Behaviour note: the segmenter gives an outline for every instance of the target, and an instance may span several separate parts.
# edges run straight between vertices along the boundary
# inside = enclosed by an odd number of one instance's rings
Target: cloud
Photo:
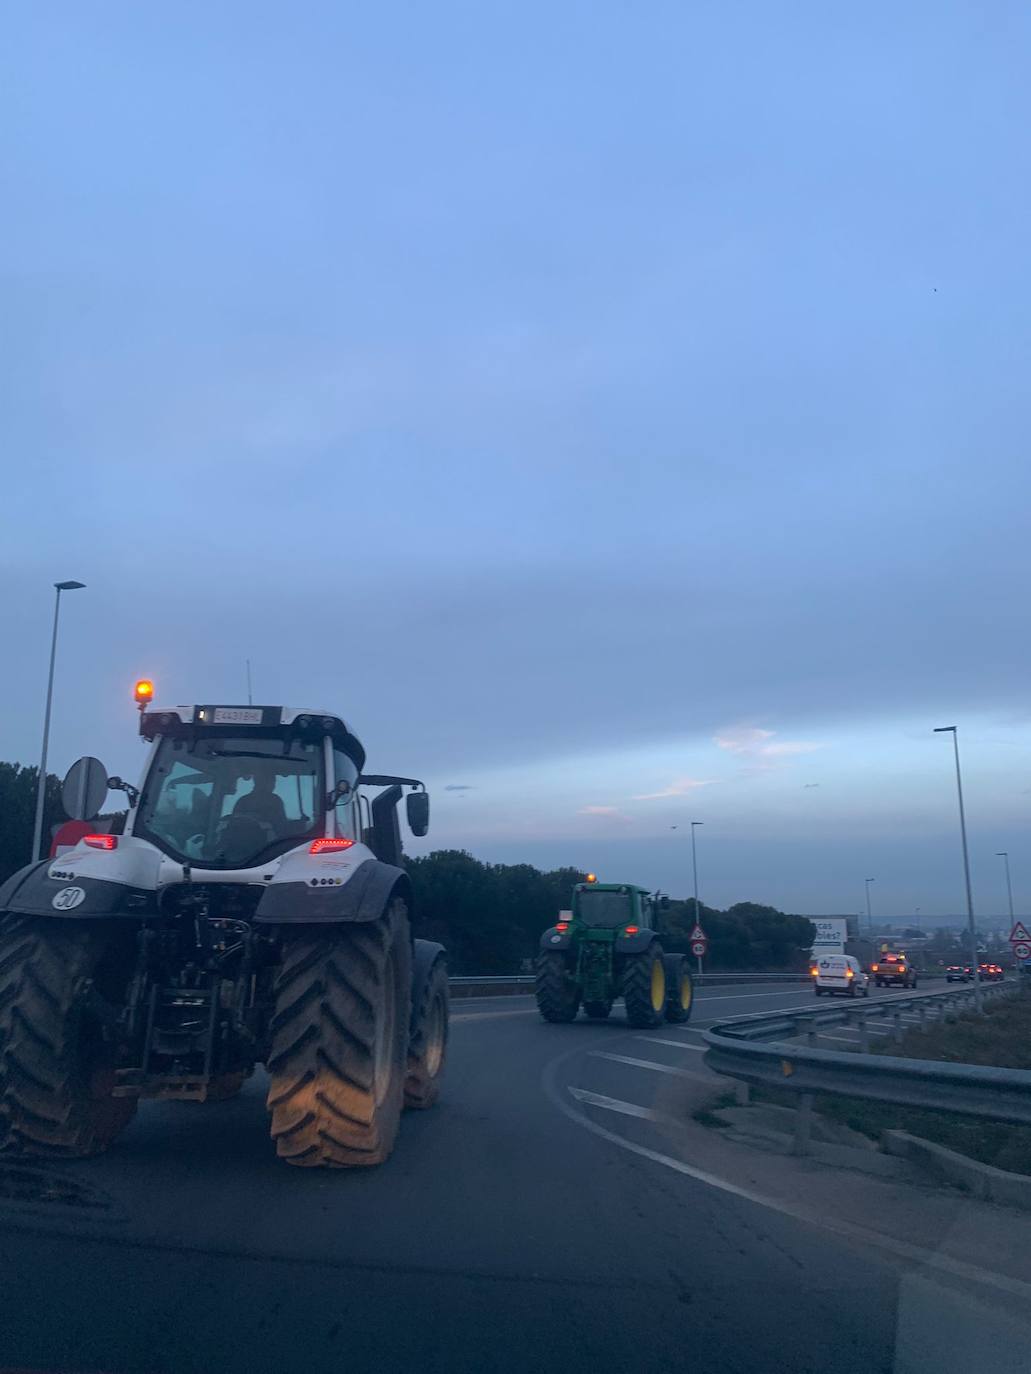
[[[582,815],[608,818],[618,820],[622,822],[629,822],[631,818],[622,813],[615,806],[595,805],[586,805],[578,810],[577,814]]]
[[[444,786],[443,790],[450,792],[463,792],[474,789],[473,785],[461,784],[450,784]]]
[[[659,791],[647,794],[634,795],[631,800],[652,800],[684,796],[695,789],[710,785],[711,780],[703,780],[683,777],[674,780],[665,788]]]
[[[812,752],[823,747],[820,743],[801,741],[775,740],[776,732],[758,727],[736,726],[721,730],[713,737],[713,741],[719,748],[750,761],[756,769],[771,769],[777,760]]]

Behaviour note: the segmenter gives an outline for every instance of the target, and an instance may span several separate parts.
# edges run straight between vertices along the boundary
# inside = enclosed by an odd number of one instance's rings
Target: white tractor
[[[112,788],[125,792],[130,803],[123,834],[92,833],[56,858],[28,865],[0,886],[0,1148],[29,1154],[88,1155],[103,1151],[131,1120],[140,1097],[218,1101],[236,1093],[259,1063],[267,1070],[271,1135],[280,1158],[301,1166],[357,1166],[381,1163],[394,1146],[402,1107],[428,1108],[438,1097],[448,1035],[448,983],[443,946],[411,937],[417,914],[402,860],[397,805],[407,787],[407,823],[417,837],[428,831],[429,795],[416,779],[364,774],[365,750],[343,720],[333,714],[285,707],[209,705],[153,707],[148,683],[137,688],[141,736],[151,747],[139,789],[108,774],[97,759],[82,759],[70,769],[63,788],[64,807],[75,820],[94,820]]]

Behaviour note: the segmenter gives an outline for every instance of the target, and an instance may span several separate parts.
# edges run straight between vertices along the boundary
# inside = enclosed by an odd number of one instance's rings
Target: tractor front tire
[[[648,949],[639,954],[626,956],[622,981],[622,988],[628,1023],[635,1028],[653,1027],[662,1023],[666,1004],[666,979],[662,948],[657,941],[653,941]]]
[[[545,951],[538,956],[535,973],[535,994],[538,1008],[543,1019],[552,1023],[569,1023],[575,1020],[581,1002],[581,991],[574,979],[569,976],[564,956],[558,951]]]
[[[593,1020],[604,1020],[608,1018],[611,1012],[612,1006],[612,1001],[591,1002],[584,1002],[584,1010],[587,1017]]]
[[[103,1038],[102,1027],[89,1013],[86,996],[91,986],[114,1005],[124,995],[133,949],[124,932],[80,922],[13,917],[0,926],[0,1147],[15,1153],[83,1158],[103,1152],[129,1123],[137,1110],[135,1098],[114,1098],[115,1048]]]
[[[667,994],[665,1017],[667,1022],[675,1024],[685,1024],[690,1018],[693,1007],[693,979],[685,957],[668,956],[666,960]]]
[[[404,1096],[404,1107],[410,1109],[427,1109],[438,1100],[446,1056],[449,1024],[449,988],[445,960],[440,956],[433,966],[424,986],[413,1020],[413,1031],[408,1051]]]
[[[270,1080],[267,1103],[271,1116],[271,1132],[279,1158],[300,1167],[365,1167],[380,1164],[390,1155],[397,1134],[405,1086],[411,994],[411,948],[406,904],[396,897],[377,920],[287,934],[276,985],[267,1068]]]

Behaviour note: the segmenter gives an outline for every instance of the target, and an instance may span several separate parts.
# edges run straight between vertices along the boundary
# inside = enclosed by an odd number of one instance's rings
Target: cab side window
[[[356,804],[356,795],[354,790],[357,784],[358,770],[350,757],[341,751],[334,749],[334,771],[336,784],[346,780],[349,784],[349,790],[336,798],[335,806],[337,833],[348,838],[355,839],[359,838],[355,824]]]

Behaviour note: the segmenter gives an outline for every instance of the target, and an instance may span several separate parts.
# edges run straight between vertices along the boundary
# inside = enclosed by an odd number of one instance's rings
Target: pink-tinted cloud
[[[652,793],[635,795],[631,800],[653,800],[684,796],[696,789],[709,785],[712,780],[703,780],[684,777],[673,780],[666,788]]]

